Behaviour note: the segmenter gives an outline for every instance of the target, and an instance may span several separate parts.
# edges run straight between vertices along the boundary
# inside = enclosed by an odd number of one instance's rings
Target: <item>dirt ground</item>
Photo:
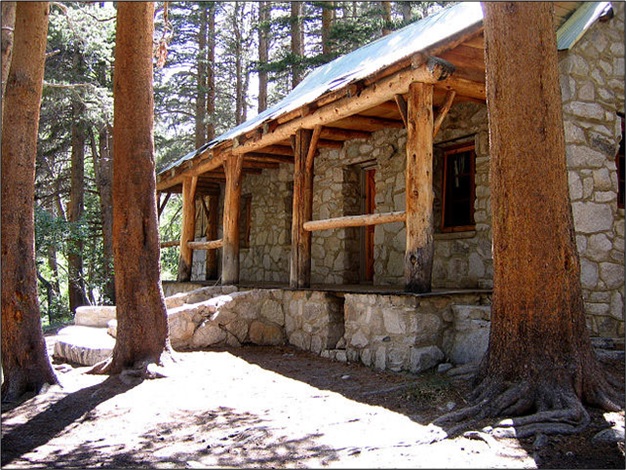
[[[624,444],[592,443],[591,437],[616,422],[624,422],[624,411],[609,414],[591,409],[593,421],[584,433],[572,436],[549,436],[540,440],[483,438],[478,434],[440,440],[443,430],[428,423],[449,409],[462,406],[469,387],[467,380],[451,380],[442,374],[431,373],[419,375],[376,371],[358,364],[334,362],[291,347],[246,347],[235,349],[217,349],[176,354],[178,361],[165,378],[144,381],[129,375],[108,378],[85,374],[87,368],[58,363],[53,364],[63,387],[55,387],[16,406],[2,408],[2,468],[561,468],[625,468]],[[624,362],[611,364],[623,378]]]

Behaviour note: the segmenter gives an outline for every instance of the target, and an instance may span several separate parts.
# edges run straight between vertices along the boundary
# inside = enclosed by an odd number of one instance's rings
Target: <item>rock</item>
[[[614,443],[623,442],[625,438],[625,432],[624,427],[618,426],[614,426],[614,427],[603,430],[593,436],[592,441],[594,443]]]
[[[259,345],[277,345],[284,344],[285,340],[282,329],[276,325],[255,320],[250,324],[249,335],[249,340],[253,343]]]
[[[226,332],[219,327],[219,326],[208,321],[204,321],[195,331],[191,340],[190,345],[193,348],[202,348],[217,344],[225,341],[227,337]]]
[[[117,321],[115,318],[114,320],[110,320],[107,324],[107,333],[114,338],[116,338],[117,334]]]
[[[53,355],[56,358],[85,366],[90,366],[104,360],[111,355],[116,340],[108,334],[106,329],[77,325],[62,328],[57,334],[57,340],[54,346]]]
[[[76,325],[91,327],[97,327],[106,328],[108,321],[116,318],[116,306],[82,306],[76,308],[74,323]]]
[[[411,350],[410,359],[410,371],[414,373],[418,373],[434,367],[444,359],[444,353],[436,346],[429,346],[427,347],[419,348]]]
[[[490,306],[454,305],[451,307],[454,317],[453,345],[448,354],[451,362],[455,364],[462,364],[480,362],[487,349],[489,339],[490,323]]]
[[[444,373],[451,369],[452,369],[453,365],[449,363],[443,363],[438,365],[437,370],[438,373]]]

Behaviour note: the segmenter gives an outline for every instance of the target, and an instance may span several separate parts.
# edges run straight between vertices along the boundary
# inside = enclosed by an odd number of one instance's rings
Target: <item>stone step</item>
[[[68,362],[78,364],[84,366],[91,366],[105,359],[111,355],[116,340],[108,334],[106,328],[93,327],[81,325],[70,325],[58,331],[53,351],[53,357]]]

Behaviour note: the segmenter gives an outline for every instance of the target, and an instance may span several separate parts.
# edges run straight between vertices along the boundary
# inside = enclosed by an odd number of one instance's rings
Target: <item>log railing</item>
[[[398,212],[382,213],[340,217],[328,219],[304,222],[303,227],[305,231],[314,231],[341,228],[373,225],[397,222],[404,222],[407,214],[403,211]]]
[[[186,243],[189,249],[196,250],[207,250],[218,249],[223,246],[223,239],[217,239],[219,240],[203,241],[190,241]],[[173,241],[167,241],[161,242],[160,246],[163,250],[163,248],[172,247],[176,247],[180,246],[180,240],[175,240]]]

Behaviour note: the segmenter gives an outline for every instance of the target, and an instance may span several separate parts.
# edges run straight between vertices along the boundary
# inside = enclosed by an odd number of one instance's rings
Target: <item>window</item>
[[[444,149],[443,175],[442,222],[441,229],[445,232],[469,230],[474,228],[475,171],[475,153],[473,144]]]
[[[618,179],[618,207],[623,209],[625,206],[625,193],[624,195],[625,187],[625,168],[624,164],[625,154],[625,135],[624,128],[625,128],[623,116],[619,116],[621,121],[621,131],[622,135],[620,143],[618,152],[616,156],[616,164]]]

